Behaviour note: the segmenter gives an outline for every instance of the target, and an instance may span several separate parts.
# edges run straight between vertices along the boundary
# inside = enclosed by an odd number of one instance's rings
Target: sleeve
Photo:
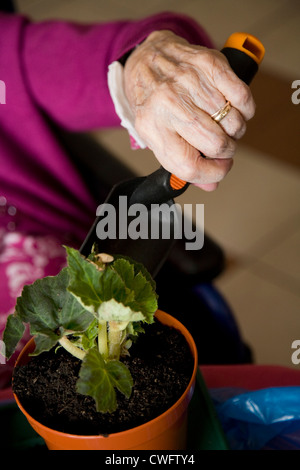
[[[108,67],[113,61],[117,60],[146,38],[152,31],[167,29],[184,38],[191,43],[212,47],[212,43],[204,30],[192,19],[184,15],[165,12],[136,21],[118,21],[100,24],[86,24],[70,23],[62,21],[48,21],[37,23],[26,22],[20,47],[23,71],[27,86],[32,98],[42,111],[64,128],[75,131],[86,131],[94,128],[115,127],[120,124],[120,120],[116,114],[109,92],[107,82]]]

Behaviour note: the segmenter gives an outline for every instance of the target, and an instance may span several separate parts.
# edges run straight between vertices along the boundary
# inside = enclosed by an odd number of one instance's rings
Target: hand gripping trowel
[[[81,254],[87,257],[95,246],[96,250],[114,255],[128,256],[144,265],[154,278],[166,259],[180,231],[178,216],[174,199],[185,191],[190,184],[161,168],[146,177],[137,177],[118,183],[113,187],[106,200],[97,210],[97,216],[87,236],[80,249]],[[227,40],[221,52],[226,56],[232,69],[240,79],[249,84],[257,71],[259,65],[263,58],[265,50],[260,41],[254,36],[244,33],[234,33]]]

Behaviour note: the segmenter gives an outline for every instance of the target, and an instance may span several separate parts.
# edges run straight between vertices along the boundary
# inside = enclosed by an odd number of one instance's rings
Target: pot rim
[[[139,430],[143,430],[151,423],[158,423],[164,419],[166,415],[171,414],[173,409],[179,407],[181,403],[185,400],[187,394],[194,390],[196,375],[198,368],[198,354],[195,342],[191,334],[181,322],[171,315],[158,309],[154,316],[161,322],[171,326],[171,325],[182,333],[187,341],[194,359],[194,366],[191,378],[185,390],[178,400],[169,408],[155,418],[140,425],[120,432],[107,434],[108,435],[102,434],[84,435],[67,433],[62,431],[58,431],[43,424],[38,421],[29,414],[22,405],[15,392],[13,395],[19,408],[29,421],[33,424],[46,431],[49,430],[59,436],[69,437],[73,439],[87,439],[91,440],[95,439],[104,438],[102,439],[117,437],[128,436],[132,433],[135,433]],[[33,336],[28,342],[23,349],[17,359],[15,366],[17,366],[19,361],[25,350],[31,344],[35,341]]]

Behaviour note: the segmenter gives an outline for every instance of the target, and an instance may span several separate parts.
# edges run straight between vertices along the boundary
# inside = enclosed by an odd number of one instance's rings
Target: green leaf
[[[140,273],[143,275],[143,276],[151,286],[153,291],[157,290],[156,289],[156,284],[154,280],[148,271],[143,264],[138,262],[131,258],[127,256],[116,255],[114,260],[122,259],[133,265],[135,274]]]
[[[64,330],[84,331],[90,324],[93,318],[68,291],[69,277],[67,268],[65,268],[56,276],[51,276],[35,281],[32,285],[24,287],[21,297],[18,298],[16,309],[17,314],[23,322],[31,324],[31,331],[34,335],[38,333],[45,334],[51,334],[62,326]],[[62,336],[63,332],[61,330],[59,336]]]
[[[48,351],[54,347],[57,343],[57,335],[55,334],[47,336],[39,334],[35,337],[35,347],[34,351],[29,355],[33,356],[37,356],[43,352]]]
[[[96,342],[98,335],[98,323],[96,319],[94,319],[92,323],[89,325],[88,329],[81,333],[76,334],[72,335],[72,342],[74,345],[79,347],[86,351],[92,348],[97,346],[97,342]]]
[[[128,300],[126,303],[133,311],[142,313],[145,321],[149,323],[153,322],[154,315],[158,307],[157,300],[157,295],[155,291],[155,284],[150,275],[142,265],[134,262],[131,260],[123,258],[118,258],[113,264],[109,266],[109,269],[114,270],[121,277],[127,288],[133,292],[133,298]]]
[[[157,309],[157,296],[154,289],[155,284],[150,275],[144,268],[128,259],[122,258],[118,258],[112,263],[106,266],[105,270],[99,271],[96,266],[82,257],[78,251],[67,247],[70,281],[69,290],[87,310],[93,313],[98,320],[113,321],[141,321],[152,322],[155,313]],[[108,310],[112,307],[111,311]]]
[[[68,261],[70,276],[70,284],[68,289],[84,307],[92,313],[98,318],[98,310],[102,302],[109,300],[113,298],[120,302],[124,303],[132,300],[133,296],[128,290],[120,277],[108,268],[100,272],[96,266],[82,257],[78,251],[71,248],[66,247],[68,255]]]
[[[65,268],[56,276],[51,276],[35,281],[33,284],[24,286],[21,296],[17,300],[15,313],[7,323],[5,337],[5,344],[8,343],[8,350],[10,354],[18,338],[20,340],[24,332],[21,328],[22,323],[30,323],[30,334],[37,335],[37,351],[47,350],[56,344],[56,343],[64,334],[65,330],[80,331],[85,331],[93,320],[93,316],[68,292],[69,277],[67,268]]]
[[[3,336],[3,340],[5,344],[5,349],[7,360],[11,357],[15,350],[25,331],[25,327],[19,317],[14,314],[8,316],[6,325]]]
[[[133,380],[129,370],[123,363],[119,361],[113,360],[106,363],[106,369],[108,374],[110,378],[111,383],[124,395],[128,398],[130,398],[132,390],[133,384]]]
[[[145,333],[145,331],[140,322],[133,322],[128,324],[126,330],[127,336],[130,336],[131,338],[131,339],[135,340],[137,336],[141,333]]]
[[[99,286],[101,274],[94,265],[83,258],[77,250],[69,247],[65,247],[67,252],[67,258],[70,276],[70,283],[69,290],[90,312],[95,313],[102,301],[100,295]]]
[[[79,378],[76,385],[77,390],[79,393],[93,397],[96,403],[96,408],[98,412],[107,412],[111,413],[117,409],[117,401],[115,387],[128,398],[130,397],[133,385],[133,381],[130,373],[127,367],[119,361],[111,361],[106,363],[97,349],[90,349],[83,360],[79,374]]]

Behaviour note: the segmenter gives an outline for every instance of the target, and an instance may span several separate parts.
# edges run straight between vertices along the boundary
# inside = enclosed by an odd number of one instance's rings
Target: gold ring
[[[223,107],[213,114],[211,116],[212,119],[218,123],[219,122],[228,114],[231,108],[231,105],[229,101],[227,101],[224,107]]]

